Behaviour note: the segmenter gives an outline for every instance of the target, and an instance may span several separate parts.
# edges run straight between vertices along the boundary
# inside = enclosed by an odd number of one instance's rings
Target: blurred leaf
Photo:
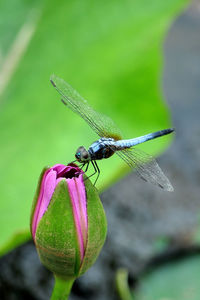
[[[142,279],[138,290],[136,299],[141,300],[159,300],[163,299],[170,300],[198,300],[200,293],[200,279],[199,274],[200,256],[195,256],[197,257],[192,257],[165,265],[152,272],[146,276]]]
[[[31,235],[29,231],[27,230],[21,232],[17,232],[14,234],[12,236],[9,240],[0,247],[0,255],[3,255],[12,250],[16,247],[22,245],[20,244],[24,243],[30,239]]]
[[[25,22],[27,22],[30,17],[33,10],[39,6],[39,0],[20,1],[16,0],[9,1],[5,0],[1,0],[0,5],[0,17],[1,15],[0,22],[0,55],[1,53],[0,67],[3,62],[13,43],[16,37],[16,36]]]
[[[67,163],[73,160],[76,149],[81,145],[89,146],[97,138],[84,121],[63,106],[58,95],[49,82],[50,75],[54,73],[67,81],[86,98],[95,109],[111,116],[125,133],[125,137],[130,138],[169,126],[168,110],[162,101],[159,90],[162,60],[161,56],[162,42],[166,31],[172,19],[185,4],[187,0],[149,1],[140,0],[130,1],[83,1],[79,0],[69,1],[45,1],[42,10],[40,2],[25,1],[19,2],[13,0],[14,6],[10,5],[9,10],[5,4],[0,11],[0,20],[5,13],[4,24],[12,24],[12,33],[9,41],[5,40],[9,30],[6,26],[0,29],[1,35],[1,48],[9,52],[12,47],[12,40],[17,28],[24,26],[23,22],[30,22],[28,12],[32,10],[32,2],[41,15],[39,20],[37,16],[32,23],[32,39],[27,40],[26,47],[21,53],[21,60],[15,61],[15,68],[8,74],[5,67],[1,79],[7,78],[7,87],[1,97],[0,126],[1,146],[0,144],[1,192],[0,209],[1,213],[0,224],[1,231],[0,244],[4,244],[14,232],[27,229],[29,221],[29,212],[37,180],[41,170],[46,165],[52,165],[56,163]],[[108,160],[100,162],[101,174],[99,182],[99,188],[107,186],[113,179],[119,177],[129,169],[114,156]],[[156,155],[169,144],[170,136],[150,142],[141,147]],[[17,5],[22,5],[19,15]],[[7,59],[4,54],[2,63]]]

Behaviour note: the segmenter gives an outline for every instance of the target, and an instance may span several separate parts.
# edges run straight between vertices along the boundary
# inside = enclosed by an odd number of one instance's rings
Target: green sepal
[[[85,184],[87,203],[88,226],[88,232],[87,243],[84,258],[79,271],[79,275],[83,274],[93,265],[97,258],[104,244],[106,238],[107,230],[107,222],[105,212],[102,204],[99,197],[97,190],[94,186],[89,179],[85,180]],[[86,176],[83,177],[86,178]]]
[[[44,174],[49,168],[50,167],[44,167],[40,175],[37,186],[35,194],[33,200],[31,209],[30,222],[30,231],[32,234],[32,225],[33,217],[35,210],[39,195],[41,189],[41,185]]]
[[[62,179],[57,185],[47,210],[40,221],[37,228],[36,233],[35,242],[36,246],[41,262],[50,270],[57,276],[64,279],[72,279],[78,277],[78,271],[80,267],[80,254],[73,214],[71,202],[67,184],[66,179]]]

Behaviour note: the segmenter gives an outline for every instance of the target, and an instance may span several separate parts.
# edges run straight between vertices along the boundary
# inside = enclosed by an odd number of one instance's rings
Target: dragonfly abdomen
[[[114,143],[117,149],[118,150],[122,149],[129,148],[147,141],[150,140],[157,138],[170,133],[174,131],[174,129],[170,129],[172,128],[168,129],[167,129],[159,131],[142,136],[136,138],[125,140],[119,140]]]

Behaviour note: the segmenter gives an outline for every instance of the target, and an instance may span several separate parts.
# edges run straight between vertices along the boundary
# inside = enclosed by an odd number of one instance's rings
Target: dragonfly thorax
[[[117,147],[114,151],[114,139],[110,138],[101,138],[93,143],[89,148],[88,151],[82,146],[77,149],[75,156],[77,161],[81,163],[86,163],[90,161],[99,160],[111,157],[115,152],[117,149]],[[112,145],[112,150],[111,148]]]
[[[90,159],[93,160],[99,160],[111,157],[114,153],[116,151],[110,146],[114,146],[114,139],[110,138],[102,138],[96,141],[89,147],[88,151],[90,155]]]
[[[82,163],[85,163],[90,161],[91,160],[90,153],[82,146],[78,148],[76,152],[75,156],[77,160],[78,161]]]

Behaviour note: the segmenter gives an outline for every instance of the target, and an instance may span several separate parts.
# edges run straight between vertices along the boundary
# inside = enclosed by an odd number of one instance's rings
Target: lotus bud
[[[33,201],[31,217],[31,233],[39,255],[41,262],[58,277],[67,280],[76,278],[84,273],[96,260],[105,240],[107,227],[105,213],[96,189],[85,175],[75,164],[65,165],[58,164],[52,167],[44,169],[40,177],[37,190]]]

